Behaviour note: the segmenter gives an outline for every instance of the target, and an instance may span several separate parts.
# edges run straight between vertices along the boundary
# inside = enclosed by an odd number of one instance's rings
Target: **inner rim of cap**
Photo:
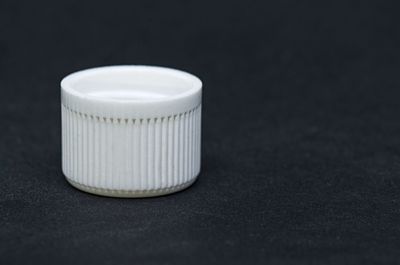
[[[168,68],[151,66],[107,66],[80,71],[72,74],[64,78],[61,83],[61,87],[68,92],[76,95],[80,97],[103,100],[144,102],[151,101],[162,101],[168,99],[184,97],[195,93],[201,89],[201,82],[197,77],[185,72]]]

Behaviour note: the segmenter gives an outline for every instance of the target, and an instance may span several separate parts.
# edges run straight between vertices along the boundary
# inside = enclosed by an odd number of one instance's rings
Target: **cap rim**
[[[73,73],[65,77],[61,82],[61,98],[63,104],[72,110],[90,115],[97,115],[107,117],[132,118],[140,118],[159,117],[182,113],[190,110],[200,105],[201,101],[202,82],[195,76],[186,72],[166,67],[137,65],[122,65],[118,66],[106,66],[87,69]],[[121,99],[102,97],[97,97],[87,93],[84,93],[73,87],[74,82],[79,82],[83,77],[101,72],[106,73],[119,71],[149,71],[183,79],[192,86],[185,87],[183,92],[178,93],[161,98],[125,99]]]

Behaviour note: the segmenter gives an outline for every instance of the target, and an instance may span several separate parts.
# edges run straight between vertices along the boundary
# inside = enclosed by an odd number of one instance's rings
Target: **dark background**
[[[0,264],[249,264],[332,264],[399,263],[400,259],[400,49],[399,7],[392,1],[129,1],[25,1],[0,0]],[[145,199],[116,199],[95,196],[78,191],[66,183],[61,172],[60,133],[60,96],[59,81],[67,74],[85,68],[114,64],[141,64],[167,66],[188,71],[200,77],[204,83],[202,171],[198,181],[190,188],[174,195]]]

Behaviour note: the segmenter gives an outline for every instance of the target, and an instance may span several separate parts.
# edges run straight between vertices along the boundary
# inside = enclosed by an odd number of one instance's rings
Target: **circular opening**
[[[197,77],[182,71],[162,67],[142,66],[110,66],[85,70],[74,73],[63,79],[61,83],[62,88],[71,93],[84,97],[94,98],[107,100],[126,101],[154,101],[185,96],[193,93],[201,89],[201,82]]]

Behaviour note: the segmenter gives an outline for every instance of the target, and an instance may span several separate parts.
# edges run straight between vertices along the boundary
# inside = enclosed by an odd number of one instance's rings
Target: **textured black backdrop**
[[[301,264],[312,263],[325,264],[400,263],[400,29],[396,1],[179,1],[47,1],[26,1],[0,0],[0,264],[184,264]],[[68,185],[63,178],[60,163],[60,103],[59,80],[68,73],[85,68],[113,64],[141,64],[169,66],[197,74],[204,81],[202,173],[193,187],[173,195],[148,199],[112,199],[82,193]]]

